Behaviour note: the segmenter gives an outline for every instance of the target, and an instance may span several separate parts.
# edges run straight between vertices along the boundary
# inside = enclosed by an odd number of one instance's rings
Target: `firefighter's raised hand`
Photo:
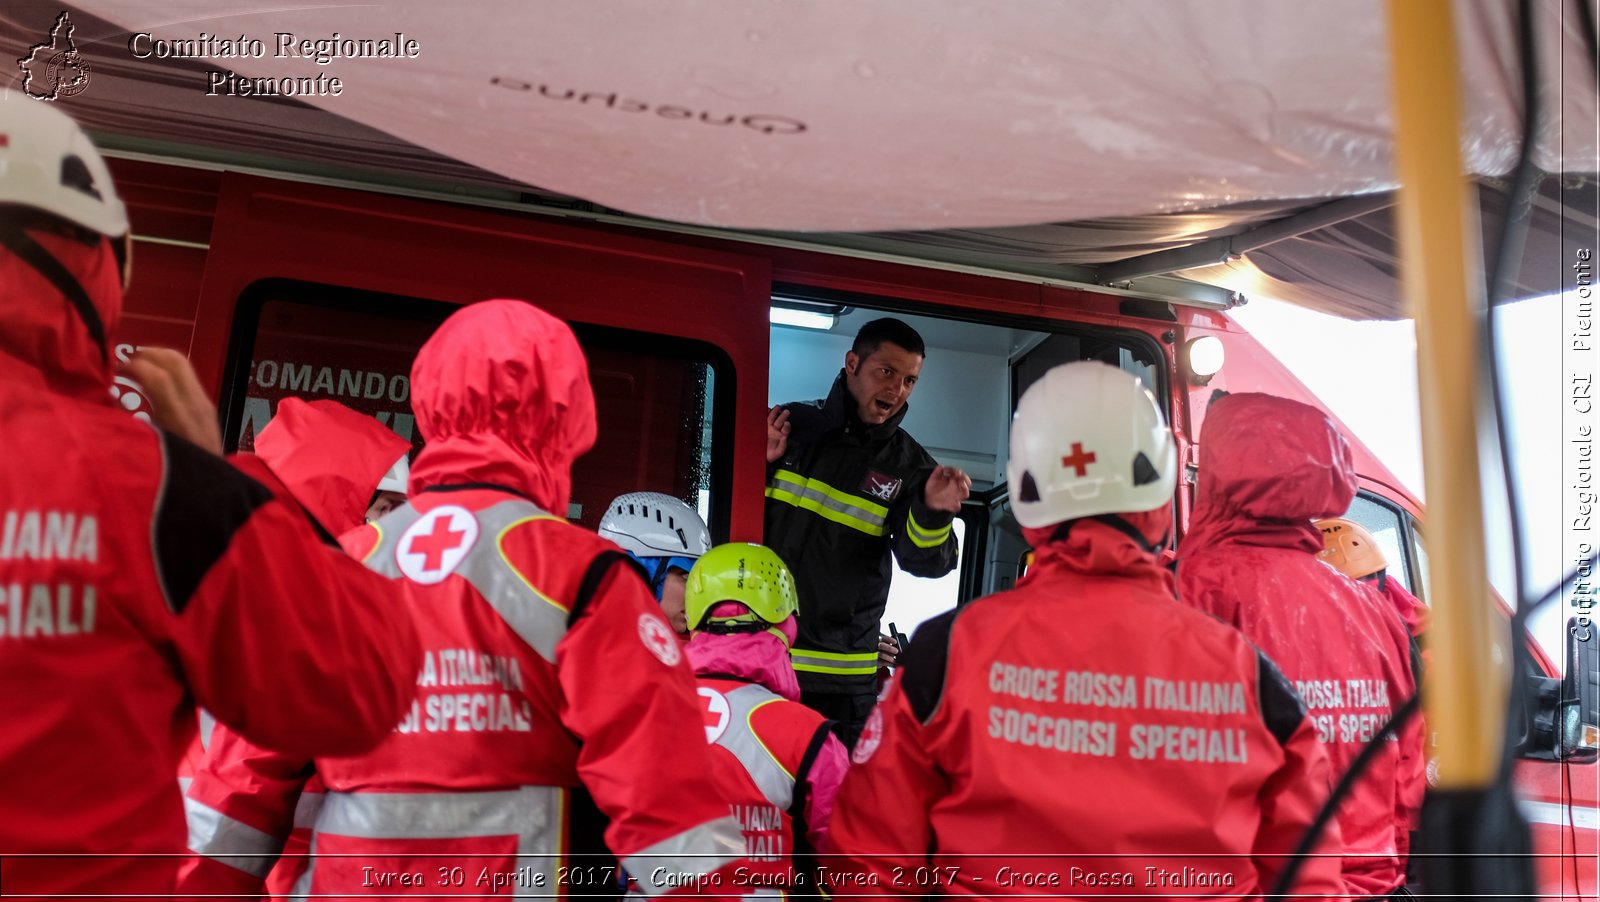
[[[933,471],[926,482],[923,493],[924,504],[930,509],[954,514],[959,512],[962,502],[970,495],[971,485],[971,478],[958,467],[938,466]]]
[[[790,430],[789,411],[782,404],[770,408],[767,421],[766,461],[772,464],[782,458],[787,449],[787,443]]]
[[[218,455],[223,454],[223,445],[216,407],[207,396],[191,364],[185,355],[175,350],[149,347],[139,349],[121,369],[121,373],[137,382],[150,401],[153,421],[165,430]]]

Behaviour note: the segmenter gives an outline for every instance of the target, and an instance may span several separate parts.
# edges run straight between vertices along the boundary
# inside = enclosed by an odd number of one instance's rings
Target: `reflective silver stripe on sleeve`
[[[311,885],[316,869],[317,863],[318,843],[316,835],[313,831],[307,850],[306,867],[290,889],[289,902],[309,902]]]
[[[730,708],[728,726],[714,743],[731,752],[768,801],[782,811],[788,811],[793,798],[794,778],[778,763],[756,735],[750,722],[751,715],[760,706],[781,701],[780,697],[760,686],[747,684],[725,693]]]
[[[646,896],[657,896],[679,886],[694,885],[690,882],[745,857],[745,844],[738,821],[732,815],[710,821],[666,839],[623,859],[622,865],[637,881]]]
[[[216,725],[216,719],[206,710],[202,708],[198,710],[198,728],[202,749],[209,749],[210,742]]]
[[[372,839],[454,838],[513,835],[537,845],[548,831],[552,809],[561,806],[562,789],[555,787],[531,786],[514,790],[471,792],[359,793],[327,792],[314,826],[318,833]]]
[[[548,662],[554,663],[556,646],[566,634],[568,611],[530,585],[503,556],[500,547],[504,534],[515,525],[528,520],[554,517],[529,501],[516,499],[497,503],[473,513],[479,525],[479,539],[453,573],[468,581],[519,637]],[[406,530],[421,517],[414,509],[406,505],[380,520],[381,541],[366,562],[369,568],[392,578],[404,578],[396,561],[397,547]]]
[[[297,829],[309,829],[314,825],[316,817],[325,799],[325,792],[302,792],[296,804],[293,819],[293,826]]]
[[[188,829],[188,847],[193,852],[256,877],[264,879],[271,870],[282,850],[282,843],[270,835],[230,817],[213,808],[191,798],[185,797],[185,813]]]
[[[541,886],[556,887],[557,868],[562,862],[562,814],[567,804],[567,790],[560,787],[526,786],[512,790],[469,792],[365,793],[327,792],[315,819],[311,844],[313,869],[319,836],[337,836],[376,840],[417,840],[515,836],[517,841],[518,866],[543,875]],[[377,847],[370,853],[375,857],[401,858],[412,854],[416,847],[408,845],[405,852]],[[297,896],[308,895],[312,877],[310,869],[295,886]]]

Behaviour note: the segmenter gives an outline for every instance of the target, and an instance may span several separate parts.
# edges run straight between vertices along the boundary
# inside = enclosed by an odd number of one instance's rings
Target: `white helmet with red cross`
[[[52,104],[25,97],[20,91],[0,91],[0,205],[17,205],[47,212],[87,229],[116,240],[129,231],[127,212],[115,189],[107,166],[88,137],[73,119]]]
[[[1054,367],[1027,389],[1019,401],[1012,426],[1008,472],[1012,509],[1023,527],[1044,527],[1082,517],[1153,510],[1171,501],[1176,486],[1177,464],[1174,440],[1154,397],[1133,374],[1100,362],[1082,361]]]

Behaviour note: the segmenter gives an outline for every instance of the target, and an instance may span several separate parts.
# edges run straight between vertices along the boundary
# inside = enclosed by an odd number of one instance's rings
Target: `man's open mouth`
[[[875,408],[882,414],[889,414],[893,409],[893,403],[879,399],[875,399],[873,403]]]

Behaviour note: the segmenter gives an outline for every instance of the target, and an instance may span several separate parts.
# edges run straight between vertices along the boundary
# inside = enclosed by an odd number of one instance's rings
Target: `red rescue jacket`
[[[378,485],[400,456],[407,453],[411,445],[375,418],[329,400],[306,401],[293,397],[281,400],[271,421],[256,436],[255,454],[319,523],[337,537],[362,525]]]
[[[1410,635],[1418,639],[1427,628],[1429,611],[1428,606],[1404,587],[1398,580],[1390,578],[1385,570],[1362,581],[1374,585],[1393,605],[1400,615]]]
[[[1348,445],[1322,412],[1305,404],[1261,394],[1237,394],[1218,399],[1208,413],[1200,451],[1198,492],[1189,530],[1179,550],[1180,597],[1186,603],[1238,627],[1280,666],[1302,696],[1333,765],[1328,777],[1337,781],[1364,745],[1415,690],[1409,636],[1391,601],[1316,559],[1323,540],[1312,519],[1344,514],[1358,488]],[[1423,788],[1420,728],[1414,723],[1376,760],[1339,811],[1345,854],[1343,869],[1348,892],[1362,897],[1389,894],[1403,883],[1406,836]]]
[[[370,501],[393,462],[409,450],[409,444],[373,418],[333,401],[287,398],[281,401],[271,422],[256,436],[255,453],[233,455],[233,464],[282,496],[293,497],[323,531],[338,535],[362,525]],[[294,806],[296,827],[283,847],[281,859],[274,868],[270,859],[236,859],[226,865],[200,856],[185,863],[180,883],[201,893],[252,893],[262,872],[271,867],[266,889],[275,897],[285,897],[306,866],[310,835],[309,822],[321,800],[322,783],[307,767],[288,774],[275,773],[269,760],[277,758],[200,712],[200,729],[179,770],[179,781],[186,794],[210,744],[220,742],[219,760],[243,759],[237,774],[241,779],[253,779],[249,764],[261,766],[259,792],[287,793],[288,804]],[[185,801],[196,834],[203,836],[215,821],[214,809],[191,797]]]
[[[1247,897],[1270,887],[1327,794],[1327,760],[1299,701],[1274,665],[1235,630],[1174,602],[1171,577],[1142,544],[1109,523],[1086,518],[1064,526],[1068,534],[1026,530],[1037,551],[1034,564],[1015,589],[978,600],[920,626],[858,743],[833,818],[833,840],[842,857],[828,868],[835,891],[913,896],[929,892],[978,897],[1044,893],[1067,898],[1134,894],[1218,899]],[[1314,894],[1341,891],[1336,859],[1312,858],[1294,892]],[[1171,520],[1165,510],[1125,518],[1147,537],[1160,537]]]
[[[596,419],[583,356],[566,325],[522,302],[496,301],[472,306],[450,318],[420,352],[412,371],[414,409],[427,443],[411,470],[410,503],[345,537],[345,547],[377,571],[403,581],[425,648],[409,710],[388,740],[367,755],[314,761],[328,792],[312,820],[315,857],[296,888],[299,892],[361,895],[403,892],[570,893],[612,885],[616,867],[579,855],[611,851],[650,894],[713,884],[720,870],[742,862],[742,838],[725,800],[694,777],[711,771],[690,669],[648,589],[614,546],[552,513],[567,508],[571,462],[593,444]],[[216,745],[189,792],[224,817],[209,835],[192,837],[196,850],[221,863],[237,852],[276,851],[294,820],[294,780],[305,764],[254,752],[223,760]]]
[[[799,689],[790,660],[788,643],[769,632],[722,635],[697,632],[685,648],[696,673],[706,735],[720,772],[734,786],[733,812],[744,830],[746,853],[768,878],[766,885],[814,893],[815,853],[828,849],[831,813],[848,764],[848,753],[830,729],[831,722],[798,701]],[[792,616],[783,627],[792,639],[795,627]]]
[[[1419,829],[1421,806],[1427,786],[1426,767],[1426,745],[1428,732],[1425,720],[1420,713],[1414,719],[1411,728],[1416,737],[1407,736],[1401,745],[1401,783],[1398,813],[1400,823],[1406,826],[1397,839],[1402,860],[1409,856],[1411,835]],[[1429,607],[1394,579],[1388,578],[1386,572],[1381,571],[1375,578],[1369,577],[1364,583],[1376,586],[1398,611],[1412,640],[1411,647],[1413,675],[1419,685],[1429,661],[1427,650],[1421,647],[1420,639],[1429,624]]]
[[[140,421],[111,403],[111,346],[122,302],[117,267],[106,242],[89,248],[66,238],[36,233],[37,244],[80,282],[88,304],[80,310],[35,266],[0,248],[0,425],[11,451],[0,475],[0,724],[0,887],[7,893],[172,893],[181,859],[186,840],[182,797],[174,778],[200,704],[247,736],[299,754],[361,752],[392,728],[411,692],[417,640],[409,623],[391,617],[393,587],[318,540],[294,505],[209,453]],[[104,853],[118,857],[36,858],[29,853]]]

